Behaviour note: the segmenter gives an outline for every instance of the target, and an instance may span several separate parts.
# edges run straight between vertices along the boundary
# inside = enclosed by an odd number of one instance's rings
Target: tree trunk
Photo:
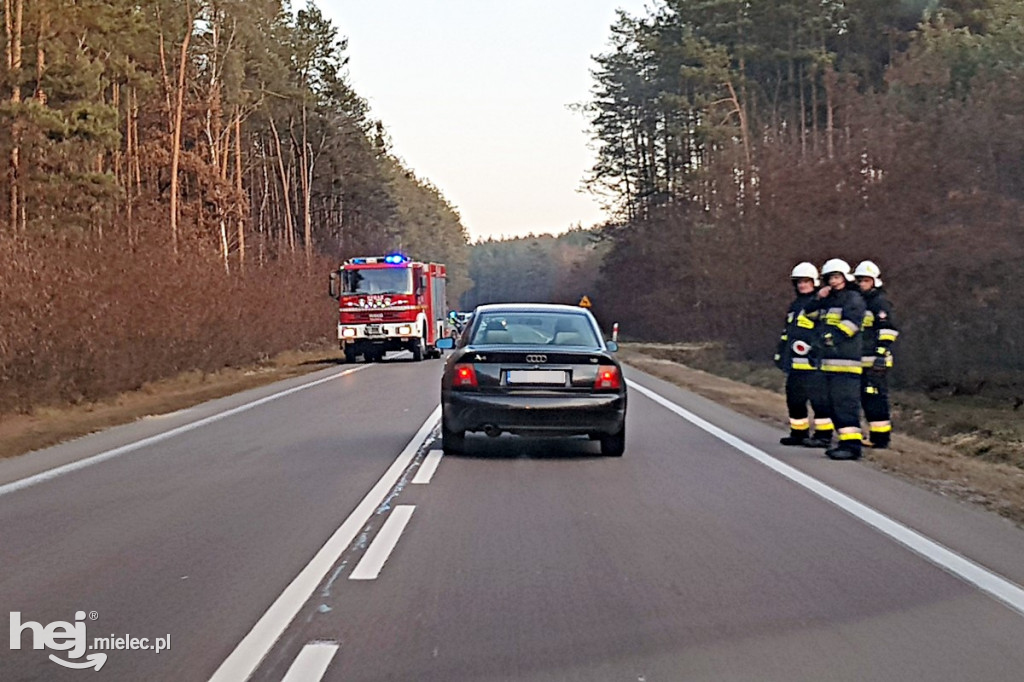
[[[811,103],[811,130],[812,152],[817,158],[819,147],[819,129],[818,125],[819,107],[817,80],[818,70],[816,65],[812,72],[811,89],[812,100]]]
[[[245,261],[245,234],[244,198],[242,154],[241,137],[241,106],[236,108],[235,125],[235,177],[238,206],[237,227],[237,234],[239,254],[239,269],[244,275]]]
[[[178,173],[180,162],[182,125],[186,80],[188,50],[193,28],[193,18],[190,3],[186,0],[186,21],[185,34],[181,46],[173,130],[172,135],[171,164],[171,188],[170,215],[172,246],[174,253],[178,253],[178,214],[179,184]]]
[[[302,111],[302,152],[301,156],[302,172],[301,182],[303,195],[303,219],[305,252],[307,268],[311,266],[312,258],[312,239],[310,193],[310,189],[312,169],[310,165],[307,122],[307,110],[304,101]]]
[[[806,120],[807,116],[806,109],[805,86],[805,67],[802,63],[800,67],[799,88],[799,109],[800,115],[799,128],[801,155],[802,159],[806,158],[806,139],[807,131]]]
[[[826,135],[827,155],[829,160],[834,159],[834,88],[837,78],[835,70],[830,66],[825,72],[823,77],[826,97]]]
[[[162,17],[158,3],[156,10],[159,27],[158,43],[161,72],[161,77],[164,93],[165,104],[168,118],[168,131],[173,131],[173,119],[172,90],[167,62],[166,47]]]
[[[17,233],[20,219],[24,212],[20,210],[20,135],[19,114],[17,106],[21,101],[20,74],[22,59],[23,0],[5,0],[5,29],[7,41],[6,59],[9,76],[13,82],[10,101],[14,107],[11,126],[12,145],[9,158],[8,178],[9,182],[9,209],[10,229]]]
[[[41,84],[43,76],[45,72],[45,40],[50,21],[48,11],[42,7],[37,37],[37,46],[36,85],[34,93],[34,98],[42,105],[46,105],[46,96]]]
[[[280,136],[272,116],[270,122],[274,139],[278,162],[284,207],[284,227],[286,231],[285,237],[286,241],[290,246],[292,251],[294,251],[294,246],[291,237],[293,233],[292,214],[291,209],[289,185],[289,173],[287,173],[284,165],[282,148],[280,140]]]

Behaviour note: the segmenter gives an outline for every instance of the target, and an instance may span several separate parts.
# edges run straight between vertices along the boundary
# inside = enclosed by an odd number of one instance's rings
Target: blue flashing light
[[[409,262],[409,258],[401,254],[390,254],[385,257],[385,262],[389,264],[400,264],[404,263]]]

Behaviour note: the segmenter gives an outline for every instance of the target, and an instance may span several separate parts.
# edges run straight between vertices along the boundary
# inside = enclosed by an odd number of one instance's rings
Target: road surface
[[[0,680],[527,680],[531,681],[826,680],[1021,681],[1024,659],[1024,532],[996,517],[929,493],[858,463],[828,461],[819,451],[781,448],[778,431],[632,369],[625,457],[601,458],[596,442],[469,438],[465,456],[440,458],[437,430],[440,360],[415,363],[394,355],[386,364],[341,366],[97,434],[0,464]],[[164,651],[116,649],[118,638],[125,646],[162,643]],[[63,666],[93,664],[103,657],[99,672]]]

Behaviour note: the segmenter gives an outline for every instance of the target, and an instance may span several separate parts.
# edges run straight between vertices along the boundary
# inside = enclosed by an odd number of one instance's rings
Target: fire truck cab
[[[441,352],[434,344],[445,335],[447,327],[446,293],[445,289],[446,271],[444,264],[416,262],[403,255],[392,254],[386,256],[353,258],[346,261],[330,278],[330,293],[339,303],[338,340],[347,362],[352,363],[361,355],[368,362],[381,361],[387,351],[410,350],[415,361],[428,357],[441,357]]]

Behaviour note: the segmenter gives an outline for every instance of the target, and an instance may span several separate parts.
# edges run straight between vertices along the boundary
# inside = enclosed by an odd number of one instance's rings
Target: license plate
[[[366,326],[365,332],[367,336],[383,336],[384,334],[381,324],[370,324]]]
[[[565,371],[548,370],[508,370],[506,374],[507,384],[532,384],[555,385],[564,385],[566,381],[566,375]]]

